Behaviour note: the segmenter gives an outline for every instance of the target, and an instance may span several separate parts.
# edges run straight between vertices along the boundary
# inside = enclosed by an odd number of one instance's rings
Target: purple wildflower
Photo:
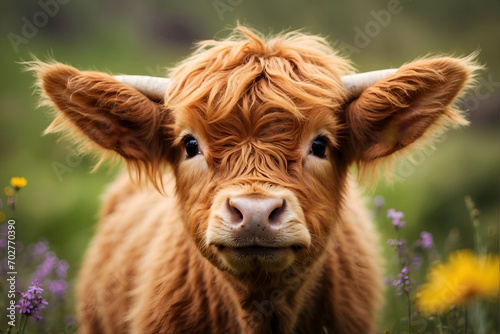
[[[52,271],[60,260],[57,257],[54,252],[47,252],[45,255],[45,259],[42,264],[39,265],[35,274],[34,273],[34,278],[39,281],[43,281]]]
[[[46,241],[38,241],[35,245],[34,243],[32,254],[35,256],[44,254],[49,248],[49,247]]]
[[[59,278],[65,278],[67,275],[67,270],[69,269],[69,265],[67,261],[63,259],[59,261],[56,268],[56,273]]]
[[[33,290],[28,289],[28,291],[21,293],[21,297],[26,300],[33,300],[35,298],[35,294]]]
[[[38,307],[37,311],[42,309],[46,307],[44,306],[49,304],[48,303],[42,296],[38,296],[37,299],[37,305]]]
[[[60,280],[55,280],[49,283],[49,289],[54,295],[55,296],[59,298],[63,298],[65,295],[68,288],[68,283],[63,279],[58,279]]]
[[[392,219],[392,224],[398,229],[404,227],[406,224],[406,222],[400,220],[404,217],[404,216],[403,212],[397,211],[393,208],[392,208],[387,211],[387,217]]]
[[[392,219],[395,220],[399,220],[404,217],[404,214],[402,212],[398,211],[397,211],[393,208],[389,209],[388,209],[387,213],[387,217]]]
[[[32,284],[28,289],[28,291],[32,291],[35,294],[39,293],[41,294],[44,290],[42,289],[40,284],[38,280],[34,280],[32,283]]]
[[[38,319],[42,319],[42,316],[35,316],[39,311],[43,309],[49,303],[41,296],[36,296],[43,292],[39,282],[35,280],[29,287],[27,291],[22,293],[16,308],[19,308],[19,313],[24,314],[30,316],[34,316]]]
[[[406,224],[406,222],[397,220],[393,220],[392,224],[397,228],[401,228],[405,226]]]
[[[400,295],[404,292],[403,291],[407,293],[411,290],[411,286],[409,269],[407,266],[403,266],[400,273],[398,275],[398,279],[393,281],[393,286],[397,287],[399,289],[398,290],[397,294]]]
[[[420,239],[419,242],[420,246],[425,249],[429,249],[433,247],[433,237],[431,233],[424,231],[420,233],[421,241]]]
[[[25,300],[21,298],[19,301],[19,304],[14,307],[19,308],[19,313],[22,314],[26,314],[31,312],[31,304],[30,302]]]
[[[418,270],[421,267],[422,263],[422,257],[418,254],[414,254],[412,258],[412,267],[414,270]]]

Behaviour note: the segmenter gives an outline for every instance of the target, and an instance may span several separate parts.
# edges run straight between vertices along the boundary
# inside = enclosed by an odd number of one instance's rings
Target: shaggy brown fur
[[[246,28],[240,27],[227,40],[202,42],[196,52],[170,73],[171,83],[162,103],[158,103],[106,74],[80,71],[62,64],[35,62],[31,68],[36,71],[43,94],[58,113],[48,132],[63,131],[80,135],[105,150],[119,153],[134,171],[149,178],[165,196],[150,186],[136,187],[128,174],[121,175],[108,189],[97,233],[86,255],[78,284],[78,316],[81,333],[322,333],[373,333],[376,308],[381,302],[381,274],[377,252],[377,238],[348,170],[352,163],[364,168],[425,141],[431,132],[467,122],[451,104],[470,82],[477,67],[470,58],[460,59],[446,57],[420,60],[405,65],[395,74],[374,84],[353,101],[349,101],[340,81],[341,75],[353,72],[349,62],[334,53],[323,39],[296,33],[280,35],[267,40]],[[286,199],[285,213],[293,218],[282,222],[271,242],[284,249],[283,261],[257,256],[246,260],[223,252],[238,243],[227,220],[229,200],[237,196],[251,198],[281,197]],[[325,156],[312,155],[311,144],[318,137],[328,143]],[[195,138],[200,153],[192,157],[185,155],[186,138]]]

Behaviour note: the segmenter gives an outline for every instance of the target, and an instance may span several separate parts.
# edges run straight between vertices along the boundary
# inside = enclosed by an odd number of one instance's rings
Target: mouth
[[[229,268],[238,273],[259,271],[263,270],[269,272],[279,272],[288,268],[295,260],[299,255],[298,253],[305,247],[292,245],[276,245],[262,244],[264,245],[252,244],[233,245],[229,246],[220,244],[215,244],[215,249],[223,263]]]
[[[300,246],[278,247],[260,246],[256,245],[240,247],[232,247],[221,245],[216,245],[219,252],[224,253],[228,255],[237,257],[242,258],[249,257],[276,258],[285,257],[292,253],[296,253],[303,248]]]

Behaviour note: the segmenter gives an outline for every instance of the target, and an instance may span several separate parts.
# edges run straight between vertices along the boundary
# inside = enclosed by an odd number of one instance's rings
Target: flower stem
[[[15,219],[16,199],[17,191],[13,191],[15,192],[10,196],[8,198],[8,205],[11,211],[12,216],[12,219]]]
[[[27,316],[24,314],[23,314],[20,321],[19,328],[20,328],[17,332],[17,333],[22,334],[24,334],[26,325],[27,324],[28,316]]]
[[[449,318],[447,320],[446,317],[441,313],[439,313],[440,324],[438,325],[439,331],[440,334],[444,334],[443,329],[446,329],[448,334],[448,330],[450,334],[456,334],[460,333],[458,330],[458,328],[456,322],[456,318],[454,321],[454,326],[453,328]],[[455,309],[453,312],[455,313]]]
[[[458,332],[458,314],[457,309],[455,306],[453,309],[454,328],[454,332]]]
[[[439,314],[440,324],[437,325],[437,326],[439,330],[439,334],[443,334],[443,329],[444,323],[443,318],[441,313]]]
[[[464,333],[467,334],[468,332],[468,308],[466,304],[464,304]]]
[[[407,296],[408,314],[408,333],[411,334],[412,332],[412,318],[411,301],[410,294],[409,292],[405,292],[406,296]]]
[[[481,238],[479,228],[480,223],[479,222],[479,210],[475,207],[475,203],[473,201],[470,196],[466,196],[465,201],[466,207],[469,212],[471,222],[474,230],[475,244],[475,248],[476,254],[480,255],[484,254],[484,253],[481,246]]]

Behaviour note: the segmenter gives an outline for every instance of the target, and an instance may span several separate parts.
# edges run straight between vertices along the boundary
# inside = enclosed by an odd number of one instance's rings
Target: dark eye
[[[325,158],[326,149],[327,147],[327,143],[326,139],[322,137],[318,137],[312,142],[311,149],[311,153],[316,156],[321,158]]]
[[[199,149],[198,145],[197,140],[192,137],[189,137],[184,140],[186,152],[187,157],[190,158],[195,156],[199,153]]]

